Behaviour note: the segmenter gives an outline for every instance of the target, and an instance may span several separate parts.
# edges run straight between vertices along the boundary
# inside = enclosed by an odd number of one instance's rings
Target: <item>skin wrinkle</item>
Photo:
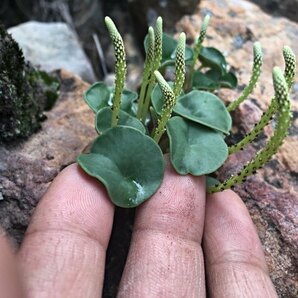
[[[230,191],[225,192],[209,196],[207,199],[207,209],[205,221],[205,227],[203,243],[206,265],[208,269],[207,274],[207,281],[208,291],[211,297],[276,297],[275,291],[268,274],[268,270],[266,264],[260,241],[255,228],[248,212],[240,198],[234,193]],[[221,214],[220,218],[217,214]]]
[[[35,243],[35,246],[27,247],[29,253],[25,256],[21,256],[27,265],[34,263],[37,269],[41,267],[43,268],[43,275],[36,271],[30,272],[30,278],[33,284],[31,286],[35,288],[34,292],[39,298],[38,293],[51,287],[56,289],[60,289],[60,292],[66,291],[71,293],[73,289],[76,293],[78,291],[77,287],[78,283],[74,283],[74,280],[81,280],[80,283],[84,290],[83,296],[76,296],[79,297],[93,297],[87,295],[89,287],[85,287],[82,285],[82,281],[86,280],[86,274],[90,280],[99,279],[101,277],[100,268],[104,266],[105,254],[105,249],[95,241],[90,242],[90,239],[86,237],[82,238],[81,235],[74,235],[71,233],[65,233],[65,230],[58,234],[54,231],[50,231],[49,233],[54,235],[48,247],[42,247],[42,243],[47,239],[50,239],[48,233],[44,233],[41,235],[33,234],[39,238],[39,242],[34,239],[30,242]],[[92,263],[98,264],[98,269],[94,270],[89,270],[90,264],[94,264]],[[61,276],[66,272],[72,272],[68,274],[66,279],[61,279]],[[35,259],[33,254],[28,254],[32,251],[34,251],[40,256]],[[84,279],[78,277],[79,275],[84,276]],[[35,296],[32,292],[32,297],[36,297]],[[100,284],[98,282],[93,284]]]
[[[260,272],[248,270],[246,272],[244,267],[239,270],[232,267],[229,269],[225,269],[221,271],[217,270],[213,271],[208,269],[209,274],[213,276],[212,282],[213,284],[213,289],[210,294],[210,297],[263,297],[276,297],[274,292],[267,286],[270,284],[270,280]]]
[[[184,239],[177,243],[175,237],[160,233],[154,233],[154,238],[149,231],[146,235],[139,232],[135,235],[134,243],[138,244],[131,247],[131,257],[128,264],[129,267],[134,268],[130,271],[131,275],[129,280],[124,283],[118,297],[192,297],[192,292],[198,293],[198,287],[199,283],[195,279],[203,275],[204,269],[200,261],[202,256],[202,252],[199,244],[191,241],[188,241],[186,246]],[[160,261],[153,265],[144,260],[151,260],[159,259]],[[145,247],[151,254],[144,256],[142,252]],[[140,275],[145,275],[147,285],[142,282]],[[177,273],[179,272],[180,279],[177,281]],[[149,244],[148,239],[152,240]],[[142,247],[139,243],[142,242]],[[196,287],[194,291],[194,284]],[[178,281],[179,287],[177,286]]]
[[[205,206],[204,200],[201,198],[202,194],[197,190],[203,188],[204,179],[200,180],[200,182],[194,177],[190,177],[184,176],[183,183],[175,184],[164,181],[161,186],[162,192],[158,192],[154,197],[158,197],[158,203],[150,204],[152,199],[145,203],[139,211],[139,219],[135,224],[135,230],[148,226],[148,220],[150,223],[149,229],[154,229],[173,230],[174,233],[183,235],[184,234],[197,241],[201,238],[202,232],[200,228],[204,219],[204,215],[200,217],[200,212],[194,212],[194,210],[204,210]],[[175,180],[181,180],[176,178],[177,173],[175,176]],[[195,222],[198,222],[198,225],[194,225]],[[180,225],[176,225],[178,221]],[[169,174],[169,179],[172,178]],[[183,195],[183,200],[180,199]]]
[[[229,298],[248,297],[266,298],[276,297],[276,293],[268,275],[264,257],[257,233],[243,202],[235,193],[226,191],[209,197],[205,203],[205,181],[202,177],[178,176],[168,165],[162,187],[153,197],[137,209],[134,232],[127,262],[120,286],[119,297],[175,297],[206,297],[206,284],[208,289],[208,297],[225,297]],[[53,183],[48,192],[39,204],[17,257],[20,264],[20,271],[26,295],[4,296],[12,298],[26,297],[31,298],[65,297],[80,298],[96,298],[101,296],[105,259],[105,251],[110,237],[114,208],[108,199],[104,188],[74,165],[63,171]],[[0,267],[0,282],[1,296],[7,290],[2,287],[13,281],[13,289],[18,291],[17,280],[7,270],[16,260],[9,250],[1,249],[0,264],[9,264]],[[0,248],[7,242],[3,235],[0,239]],[[203,239],[204,259],[201,243],[205,219],[205,227]],[[204,262],[206,263],[206,282]],[[9,253],[9,259],[5,253]]]
[[[71,231],[89,234],[89,237],[95,237],[99,236],[103,238],[107,237],[105,228],[99,234],[97,225],[102,225],[98,221],[102,218],[112,221],[114,219],[107,216],[114,208],[111,203],[107,199],[105,190],[102,185],[98,184],[96,180],[87,176],[77,165],[73,165],[68,168],[66,168],[63,177],[66,176],[65,182],[60,175],[53,183],[45,196],[39,204],[41,210],[38,214],[38,220],[36,220],[36,216],[34,214],[26,234],[30,234],[32,229],[49,230],[53,228],[61,229],[61,226]],[[106,242],[102,239],[97,238],[96,240],[103,243]],[[68,183],[73,186],[69,188],[65,187]],[[87,184],[85,187],[81,187],[82,182]],[[71,175],[66,175],[69,170],[72,171]],[[59,196],[56,195],[58,187],[59,191]],[[72,200],[77,197],[81,200]],[[86,178],[88,180],[88,184],[85,182]],[[109,207],[111,208],[104,208],[104,205]],[[101,200],[98,199],[100,196]],[[51,199],[46,199],[51,197]]]
[[[205,179],[191,176],[178,176],[170,166],[167,160],[166,174],[160,189],[153,197],[138,208],[136,216],[134,230],[129,254],[119,292],[117,297],[205,297],[205,288],[203,254],[200,244],[204,219],[205,201]],[[142,254],[145,250],[148,254]]]
[[[111,232],[114,208],[108,199],[103,186],[97,183],[95,179],[89,177],[81,171],[77,165],[72,165],[66,169],[55,179],[47,193],[39,204],[28,229],[18,257],[21,264],[21,270],[28,295],[27,297],[92,297],[99,297],[101,292],[104,273],[102,269],[105,264],[105,254]]]

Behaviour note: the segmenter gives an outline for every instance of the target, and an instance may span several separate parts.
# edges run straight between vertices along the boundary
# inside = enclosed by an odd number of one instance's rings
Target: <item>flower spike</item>
[[[144,69],[142,85],[141,84],[140,94],[138,102],[138,106],[137,117],[139,119],[141,119],[142,115],[142,111],[145,99],[146,93],[147,88],[150,81],[150,76],[151,76],[154,69],[155,46],[155,38],[154,29],[150,26],[148,30],[148,48],[146,54]]]
[[[162,93],[164,98],[164,102],[160,118],[158,120],[158,124],[153,134],[153,139],[158,143],[161,137],[165,131],[165,127],[168,120],[170,119],[172,111],[176,103],[176,98],[174,93],[171,88],[160,73],[159,71],[155,71],[154,74],[160,87]]]
[[[192,61],[190,66],[188,75],[187,80],[185,83],[185,88],[186,90],[190,89],[190,86],[192,78],[195,68],[196,63],[198,59],[202,45],[203,42],[205,38],[207,29],[208,27],[210,16],[211,15],[206,15],[203,21],[201,28],[200,33],[196,40],[194,47],[194,51]]]
[[[151,98],[151,94],[154,87],[156,81],[155,77],[154,72],[159,69],[161,61],[162,55],[162,46],[163,26],[163,22],[161,17],[158,17],[156,23],[156,27],[154,31],[155,38],[154,47],[154,57],[153,66],[151,70],[150,77],[142,110],[141,116],[141,120],[145,123],[146,116],[148,112]]]
[[[113,102],[112,109],[112,126],[116,126],[118,122],[120,109],[122,91],[123,91],[126,74],[126,58],[123,40],[114,23],[109,17],[105,17],[105,22],[111,38],[114,48],[116,60],[115,71],[116,75],[115,84],[115,91],[112,102]]]
[[[174,93],[177,98],[179,96],[182,90],[185,78],[185,47],[186,37],[185,33],[182,32],[179,37],[176,51],[175,70],[175,71]]]
[[[243,167],[242,171],[236,175],[232,176],[222,183],[211,186],[208,190],[209,193],[212,193],[230,188],[231,188],[235,185],[245,181],[246,177],[252,174],[257,170],[261,168],[264,164],[270,160],[272,156],[276,153],[283,140],[287,135],[291,120],[290,101],[288,93],[288,88],[286,80],[280,68],[276,67],[273,70],[273,81],[275,93],[276,102],[278,106],[277,122],[273,136],[269,140],[264,148],[260,151],[257,154],[253,160]]]
[[[269,122],[271,120],[277,109],[277,105],[276,98],[272,98],[270,106],[267,109],[263,114],[259,122],[255,124],[255,126],[252,131],[247,134],[243,139],[236,144],[229,147],[229,154],[235,153],[240,150],[244,149],[244,146],[252,142],[260,133]],[[283,51],[283,55],[285,63],[284,77],[287,83],[288,88],[289,92],[293,83],[296,71],[296,59],[294,54],[289,47],[284,47]]]
[[[259,42],[255,42],[254,45],[254,55],[253,64],[252,75],[250,79],[249,83],[245,88],[242,93],[236,100],[229,104],[227,108],[229,112],[234,111],[251,93],[255,87],[258,79],[261,73],[261,69],[263,61],[262,56],[262,50],[261,46]]]
[[[286,46],[285,46],[283,50],[283,55],[285,63],[285,67],[284,74],[288,87],[289,91],[290,90],[293,84],[296,72],[296,59],[294,54],[290,47]]]

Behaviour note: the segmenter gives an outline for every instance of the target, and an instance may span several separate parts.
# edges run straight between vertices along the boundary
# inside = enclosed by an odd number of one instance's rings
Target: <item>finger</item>
[[[102,289],[106,248],[109,240],[112,226],[114,208],[108,199],[104,187],[94,179],[88,176],[75,164],[65,169],[54,181],[46,194],[39,204],[27,231],[20,252],[19,257],[22,267],[22,275],[25,281],[25,289],[28,297],[100,297]]]
[[[1,297],[8,297],[13,298],[22,297],[21,292],[21,286],[19,280],[18,272],[15,258],[12,247],[2,230],[0,230],[0,281]]]
[[[263,252],[260,241],[255,228],[248,212],[244,204],[237,194],[230,190],[207,196],[206,208],[205,227],[203,241],[208,291],[211,297],[276,297],[275,290],[269,277]]]
[[[204,297],[205,293],[204,268],[202,252],[200,244],[203,229],[205,202],[205,179],[191,176],[180,176],[171,168],[168,161],[163,182],[157,193],[137,210],[132,241],[123,276],[120,284],[119,297]]]

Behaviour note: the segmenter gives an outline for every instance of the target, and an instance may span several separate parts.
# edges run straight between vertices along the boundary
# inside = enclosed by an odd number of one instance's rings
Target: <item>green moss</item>
[[[36,70],[25,61],[22,52],[17,44],[1,25],[0,28],[0,142],[7,142],[22,138],[26,138],[36,131],[40,126],[40,122],[42,119],[42,112],[44,108],[50,108],[49,99],[52,103],[57,97],[58,84],[57,80],[52,81],[50,76],[43,72]],[[42,99],[37,101],[37,98]]]

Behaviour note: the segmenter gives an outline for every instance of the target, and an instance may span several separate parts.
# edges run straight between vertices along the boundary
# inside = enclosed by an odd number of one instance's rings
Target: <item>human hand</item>
[[[167,161],[167,168],[162,186],[152,198],[140,206],[137,210],[133,235],[128,258],[118,293],[118,297],[206,297],[276,297],[276,293],[269,277],[260,241],[245,205],[234,192],[230,191],[205,196],[205,177],[181,176],[176,174]],[[110,237],[113,219],[114,207],[108,198],[104,187],[94,179],[88,176],[76,165],[71,165],[56,178],[43,198],[38,205],[27,231],[19,252],[14,256],[5,237],[0,237],[0,292],[2,297],[100,297],[102,291],[106,250]]]

